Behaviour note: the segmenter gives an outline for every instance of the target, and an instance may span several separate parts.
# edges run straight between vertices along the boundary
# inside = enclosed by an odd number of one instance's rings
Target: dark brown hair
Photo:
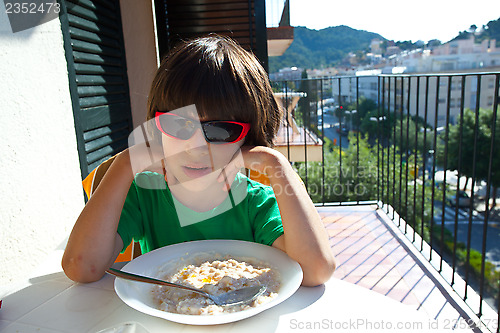
[[[272,146],[272,141],[277,132],[281,116],[281,112],[274,98],[267,74],[254,55],[245,50],[229,37],[209,36],[184,42],[167,55],[163,60],[153,80],[148,100],[148,107],[147,120],[153,119],[156,111],[171,111],[194,103],[201,119],[220,120],[233,120],[250,123],[251,127],[245,141],[245,145],[257,145]]]

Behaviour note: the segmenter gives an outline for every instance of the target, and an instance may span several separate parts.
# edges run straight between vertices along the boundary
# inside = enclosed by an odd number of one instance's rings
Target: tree
[[[486,35],[488,38],[492,39],[496,39],[496,46],[499,47],[500,45],[500,17],[499,19],[488,22],[486,29],[484,29],[482,34]]]
[[[396,122],[396,118],[393,112],[389,113],[387,110],[381,111],[375,109],[368,112],[361,120],[360,128],[361,132],[369,135],[370,139],[378,138],[382,142],[386,142],[393,137],[393,129]]]
[[[458,124],[450,126],[447,143],[446,141],[445,134],[441,134],[438,149],[437,162],[444,166],[445,158],[445,151],[447,151],[446,169],[451,170],[458,170],[460,174],[469,178],[473,177],[484,180],[488,180],[488,176],[490,169],[490,156],[491,158],[491,167],[490,184],[487,185],[493,187],[493,205],[495,205],[498,188],[500,185],[500,154],[490,154],[492,146],[492,133],[495,128],[495,135],[493,143],[493,147],[500,142],[500,120],[497,115],[496,124],[493,124],[493,120],[494,114],[492,109],[480,109],[477,115],[474,111],[468,109],[464,111],[463,119],[459,120]],[[467,185],[468,180],[465,185],[464,190]],[[477,129],[476,126],[476,117],[477,119]]]
[[[484,143],[480,150],[481,154],[482,163],[479,164],[478,172],[478,176],[483,179],[487,180],[490,169],[489,164],[491,156],[491,171],[490,180],[493,191],[492,195],[493,199],[492,208],[496,206],[496,200],[498,189],[500,186],[500,156],[497,151],[490,154],[492,150],[500,141],[500,119],[498,118],[498,114],[495,115],[492,109],[481,109],[479,116],[480,132],[484,138],[480,144]],[[493,131],[495,134],[492,141]],[[496,115],[496,120],[494,124],[494,118]]]
[[[360,125],[361,121],[368,113],[372,111],[376,111],[378,108],[377,104],[374,100],[361,96],[359,99],[357,107],[357,113],[356,126]]]
[[[358,102],[350,103],[344,106],[343,110],[335,115],[338,117],[345,117],[345,111],[348,110],[352,111],[353,110],[357,110],[355,115],[353,116],[352,123],[354,129],[358,129],[365,133],[363,129],[363,124],[365,120],[368,115],[373,116],[378,112],[378,108],[377,104],[374,100],[366,98],[365,96],[358,97]]]
[[[295,162],[294,166],[300,177],[305,183],[313,202],[338,202],[380,200],[386,204],[391,205],[405,221],[412,225],[416,232],[421,233],[425,240],[429,241],[430,237],[429,225],[432,217],[431,210],[433,200],[432,193],[437,197],[443,197],[439,189],[431,191],[429,182],[424,183],[425,174],[421,176],[423,181],[415,181],[415,176],[412,172],[417,164],[421,164],[421,159],[416,155],[412,155],[404,164],[394,144],[383,147],[377,143],[371,145],[365,135],[356,136],[352,132],[349,136],[349,148],[340,150],[337,146],[330,150],[325,150],[324,162]]]
[[[462,119],[460,119],[458,124],[449,127],[448,139],[446,148],[446,142],[445,133],[441,134],[437,149],[437,163],[443,167],[445,162],[444,155],[447,148],[447,153],[446,168],[450,170],[458,170],[461,174],[468,178],[464,186],[464,191],[468,183],[469,178],[473,176],[473,165],[471,156],[474,156],[474,138],[475,116],[471,110],[466,110]]]
[[[427,47],[430,48],[436,47],[442,45],[442,42],[441,41],[436,39],[431,39],[433,40],[429,40],[427,44]]]
[[[401,121],[401,118],[397,119],[395,124],[396,128],[396,135],[395,142],[403,154],[409,153],[410,154],[417,152],[422,156],[426,154],[426,153],[432,145],[432,136],[428,133],[424,137],[424,132],[426,128],[421,120],[409,117],[404,117]]]

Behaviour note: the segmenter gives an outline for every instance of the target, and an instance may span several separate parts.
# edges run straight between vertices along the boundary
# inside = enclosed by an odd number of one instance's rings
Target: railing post
[[[413,179],[413,185],[414,183],[413,192],[413,227],[414,229],[413,242],[415,242],[415,234],[417,227],[417,189],[418,167],[418,145],[419,119],[420,95],[420,77],[416,75],[416,101],[415,132],[415,141],[414,156]],[[425,222],[422,220],[420,224],[420,230],[422,237],[424,234],[423,227]],[[420,251],[422,250],[422,243]],[[422,201],[422,207],[424,204]],[[423,237],[420,238],[423,239]]]
[[[339,127],[340,131],[339,140],[339,182],[342,186],[343,182],[342,159],[342,128],[343,130],[342,123],[342,110],[344,110],[339,108],[342,106],[341,93],[341,79],[339,76],[338,81],[338,87],[339,119]],[[343,189],[341,195],[340,205],[342,205],[343,193]]]
[[[482,315],[482,302],[484,293],[485,277],[485,272],[486,246],[488,226],[489,214],[489,201],[490,197],[491,177],[493,170],[493,162],[497,120],[498,103],[499,85],[499,81],[500,75],[497,74],[495,77],[495,83],[493,107],[491,127],[491,137],[489,154],[489,158],[487,178],[487,185],[485,203],[485,210],[483,224],[482,253],[481,267],[480,280],[480,303],[478,316],[481,317]]]
[[[380,149],[380,139],[381,141],[380,132],[380,120],[381,114],[380,116],[381,106],[381,88],[380,86],[381,82],[381,78],[379,75],[377,78],[377,205],[380,206],[380,170],[381,166]],[[383,97],[382,95],[382,99],[383,101]]]
[[[476,163],[479,125],[480,94],[481,90],[481,75],[477,73],[476,77],[477,83],[476,98],[475,117],[474,134],[474,138],[472,164],[472,174],[471,201],[469,207],[469,216],[468,229],[467,240],[466,267],[465,276],[466,288],[464,294],[464,300],[468,299],[467,298],[467,286],[469,285],[470,263],[471,242],[472,226],[472,204],[474,197],[474,186],[476,179]]]

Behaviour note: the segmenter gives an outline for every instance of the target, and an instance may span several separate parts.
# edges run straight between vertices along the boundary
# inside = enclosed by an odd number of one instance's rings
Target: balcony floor
[[[334,273],[334,277],[356,284],[387,296],[397,301],[424,312],[431,318],[447,323],[460,322],[461,318],[468,310],[456,303],[450,295],[436,280],[423,263],[425,258],[420,259],[409,251],[403,240],[405,236],[398,228],[395,232],[382,217],[385,213],[381,210],[377,210],[375,206],[361,206],[339,206],[317,207],[330,236],[330,243],[337,260],[337,269]]]

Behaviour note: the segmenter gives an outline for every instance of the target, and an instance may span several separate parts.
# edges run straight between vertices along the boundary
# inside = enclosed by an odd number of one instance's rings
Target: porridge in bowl
[[[226,257],[218,260],[204,260],[196,264],[183,265],[172,272],[159,275],[160,279],[201,289],[210,294],[217,295],[241,288],[261,285],[266,286],[266,291],[254,301],[244,304],[229,306],[217,306],[212,300],[193,292],[173,287],[157,286],[153,287],[153,296],[159,310],[175,313],[193,315],[212,315],[224,313],[231,313],[255,307],[268,302],[277,297],[280,285],[279,273],[269,265],[248,260],[239,260],[232,258]]]

